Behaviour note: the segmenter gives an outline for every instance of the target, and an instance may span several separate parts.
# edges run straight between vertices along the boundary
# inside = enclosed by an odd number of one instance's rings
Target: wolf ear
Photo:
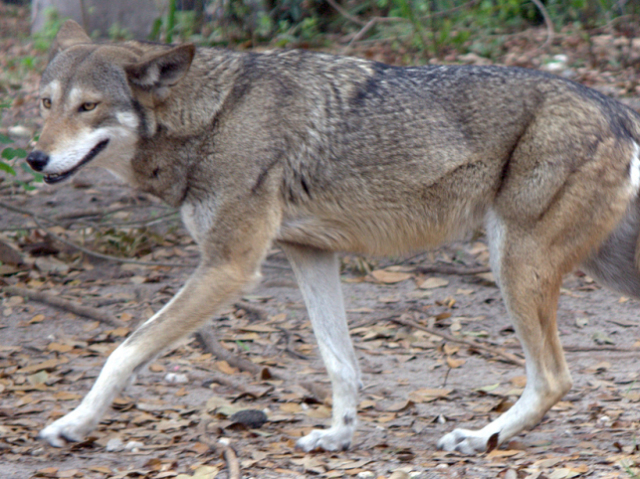
[[[49,51],[49,61],[60,52],[74,45],[81,44],[92,43],[91,38],[87,35],[82,27],[76,22],[72,20],[67,20],[61,27],[56,36]]]
[[[130,82],[135,86],[141,89],[156,92],[162,96],[163,91],[179,82],[188,71],[192,62],[195,52],[195,46],[192,44],[184,44],[163,52],[156,54],[137,63],[126,65],[124,68]]]

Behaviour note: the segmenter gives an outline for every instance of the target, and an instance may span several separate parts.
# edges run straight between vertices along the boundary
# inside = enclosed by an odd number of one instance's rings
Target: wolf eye
[[[52,105],[52,103],[50,99],[48,98],[43,98],[42,100],[42,104],[45,109],[50,109]]]
[[[98,103],[96,102],[86,102],[82,104],[79,109],[80,112],[84,112],[91,111],[95,109]]]

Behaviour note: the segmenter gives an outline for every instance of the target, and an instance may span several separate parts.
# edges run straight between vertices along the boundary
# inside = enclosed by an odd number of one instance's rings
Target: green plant
[[[47,52],[61,26],[67,18],[62,18],[54,7],[49,7],[44,11],[45,17],[45,23],[41,29],[33,35],[33,44],[35,49],[41,52]]]
[[[0,156],[0,172],[4,173],[4,176],[9,175],[14,183],[29,191],[35,188],[28,183],[17,179],[17,173],[14,167],[15,161],[27,158],[27,152],[22,148],[14,148],[11,146],[4,146],[13,144],[15,142],[6,135],[0,133],[0,143],[1,147]],[[19,164],[23,170],[33,176],[32,181],[43,182],[43,176],[35,172],[25,163]],[[0,119],[4,109],[10,107],[11,103],[3,100],[0,104]]]
[[[133,38],[133,36],[130,31],[126,28],[121,26],[117,21],[109,27],[108,32],[109,38],[113,41],[124,41],[129,40]]]

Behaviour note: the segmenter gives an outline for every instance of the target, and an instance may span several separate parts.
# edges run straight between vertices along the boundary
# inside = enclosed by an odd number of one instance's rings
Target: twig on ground
[[[200,434],[199,441],[207,445],[211,451],[217,450],[217,443],[209,438],[208,430],[208,426],[216,420],[216,419],[209,416],[205,412],[202,416],[198,427]]]
[[[289,331],[284,328],[280,327],[276,328],[282,333],[284,339],[285,345],[284,352],[288,353],[291,356],[297,359],[308,360],[308,357],[296,351],[295,350],[292,345],[293,336]]]
[[[229,443],[228,438],[221,438],[216,442],[209,437],[208,426],[216,420],[205,414],[202,414],[199,426],[199,441],[208,446],[210,451],[219,451],[224,459],[227,466],[229,479],[241,479],[240,466],[237,455]]]
[[[241,479],[239,462],[236,453],[232,447],[221,440],[218,444],[223,447],[222,454],[226,462],[228,470],[228,475],[229,479]]]
[[[595,347],[581,346],[568,345],[563,347],[564,351],[569,352],[600,352],[604,351],[617,352],[631,352],[640,353],[640,348],[629,348],[610,346]]]
[[[63,310],[69,312],[113,326],[122,326],[122,323],[110,315],[92,307],[81,305],[71,301],[65,300],[47,293],[35,291],[29,289],[13,286],[5,286],[2,291],[15,295],[27,297],[31,299]]]
[[[475,349],[483,351],[499,357],[507,362],[520,366],[524,366],[526,362],[514,355],[475,341],[471,341],[455,337],[445,333],[437,331],[431,328],[424,326],[413,321],[398,317],[391,317],[387,319],[393,322],[421,330],[442,338],[448,341],[464,344]]]
[[[472,275],[490,272],[490,268],[482,266],[478,267],[460,267],[444,265],[432,265],[428,266],[418,266],[414,268],[414,271],[425,274],[432,274],[434,273],[439,274],[462,275]]]
[[[98,216],[105,216],[131,208],[131,206],[124,206],[108,210],[94,208],[76,211],[75,212],[65,213],[58,215],[54,218],[54,221],[65,221],[77,219],[82,218]]]
[[[50,221],[28,210],[16,207],[0,202],[0,207],[4,208],[8,210],[30,216],[39,228],[43,230],[47,235],[53,239],[84,253],[90,256],[109,261],[146,266],[179,267],[197,267],[197,264],[191,263],[152,262],[128,259],[99,253],[88,249],[49,231],[41,222],[41,220]]]
[[[211,353],[219,359],[227,362],[230,366],[235,367],[242,371],[246,371],[257,376],[262,372],[263,367],[253,363],[251,361],[235,355],[227,350],[222,346],[210,327],[204,327],[195,333],[197,338],[207,351]]]
[[[242,371],[246,371],[256,376],[262,374],[263,368],[262,367],[232,353],[227,350],[222,346],[210,327],[202,327],[195,335],[206,351],[211,353],[220,360],[224,360],[230,365],[237,368]],[[314,383],[304,381],[297,383],[307,390],[320,401],[324,402],[325,398],[329,397],[329,392],[323,387]],[[286,379],[270,371],[269,370],[270,377],[274,379]],[[239,389],[244,392],[243,388],[239,388],[235,383],[230,383],[231,386]]]
[[[160,262],[153,262],[129,259],[98,253],[83,247],[74,242],[73,242],[53,233],[40,223],[36,217],[31,217],[37,225],[43,230],[53,239],[74,248],[79,251],[95,258],[127,264],[134,264],[144,266],[178,267],[197,267],[197,264],[188,262],[184,263]]]

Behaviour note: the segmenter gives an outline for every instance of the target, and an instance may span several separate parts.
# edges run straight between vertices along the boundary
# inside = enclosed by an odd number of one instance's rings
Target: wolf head
[[[40,110],[45,121],[42,133],[35,149],[29,154],[27,161],[34,170],[42,173],[46,182],[52,184],[68,178],[89,163],[106,168],[126,180],[132,180],[131,160],[135,154],[137,144],[142,136],[149,136],[153,131],[153,111],[169,98],[172,89],[188,72],[196,49],[191,43],[175,47],[132,42],[121,45],[95,44],[77,23],[70,20],[62,26],[51,48],[48,65],[43,74],[40,87]]]

